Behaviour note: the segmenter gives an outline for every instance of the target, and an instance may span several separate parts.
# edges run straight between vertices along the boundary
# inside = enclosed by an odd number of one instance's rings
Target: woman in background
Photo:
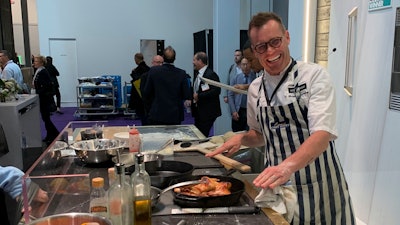
[[[33,65],[36,70],[33,78],[33,82],[36,92],[39,96],[40,106],[40,110],[41,116],[46,128],[47,134],[43,141],[49,144],[58,136],[59,132],[51,120],[50,116],[53,109],[51,109],[54,104],[54,99],[53,97],[55,93],[52,80],[49,73],[45,67],[44,67],[46,63],[46,59],[42,56],[35,56]]]
[[[61,103],[61,97],[59,89],[59,83],[57,77],[60,75],[58,70],[57,69],[53,64],[53,59],[51,56],[47,56],[46,59],[47,62],[46,63],[45,68],[47,69],[54,84],[54,87],[56,99],[56,103],[57,109],[56,113],[61,114],[63,114],[60,109]]]

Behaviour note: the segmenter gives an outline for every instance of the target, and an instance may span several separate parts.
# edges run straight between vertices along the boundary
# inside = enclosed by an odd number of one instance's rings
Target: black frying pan
[[[217,178],[221,181],[227,182],[231,182],[232,186],[231,187],[231,193],[230,195],[210,197],[197,197],[185,195],[178,193],[173,192],[174,194],[174,202],[178,205],[184,207],[206,208],[215,207],[227,207],[235,205],[239,202],[240,198],[243,193],[245,188],[243,182],[235,178],[226,176],[212,176],[206,175],[212,178]],[[171,181],[170,185],[181,182],[191,180],[199,180],[203,175],[197,176],[192,176],[188,178],[182,178]]]

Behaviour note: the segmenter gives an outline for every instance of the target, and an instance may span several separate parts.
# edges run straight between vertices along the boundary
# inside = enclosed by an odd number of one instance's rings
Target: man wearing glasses
[[[248,133],[237,134],[222,146],[206,156],[212,156],[225,151],[230,155],[236,152],[242,144],[251,147],[265,146],[266,168],[252,183],[256,186],[262,188],[261,194],[268,189],[278,189],[291,190],[298,199],[292,199],[294,203],[291,208],[286,205],[286,212],[281,212],[291,224],[356,224],[346,180],[338,157],[335,148],[334,141],[337,137],[336,120],[335,93],[328,72],[317,64],[301,62],[297,62],[291,57],[289,51],[290,37],[279,16],[273,13],[259,13],[252,18],[249,25],[249,35],[253,52],[264,69],[264,74],[253,81],[248,90],[247,118],[249,127]]]
[[[232,118],[232,131],[234,132],[248,130],[247,121],[247,94],[236,93],[232,91],[228,91],[228,102]],[[251,82],[256,78],[256,74],[251,69],[251,65],[247,58],[242,58],[240,64],[242,73],[238,74],[230,81],[230,85],[243,90],[247,90]]]

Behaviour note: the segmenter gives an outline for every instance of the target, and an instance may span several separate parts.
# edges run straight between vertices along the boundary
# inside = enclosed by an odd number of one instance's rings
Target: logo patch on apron
[[[306,83],[302,83],[304,84],[296,84],[296,86],[292,85],[289,85],[288,88],[288,96],[291,97],[296,97],[296,99],[299,99],[301,95],[302,95],[308,92]]]

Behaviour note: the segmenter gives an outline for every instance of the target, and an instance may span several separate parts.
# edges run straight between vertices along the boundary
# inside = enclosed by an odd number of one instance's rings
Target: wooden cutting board
[[[223,164],[228,167],[233,168],[246,173],[251,172],[251,167],[228,157],[221,154],[219,154],[212,157],[218,160]],[[196,145],[193,145],[189,147],[185,148],[181,148],[179,144],[175,145],[174,150],[175,151],[179,152],[186,151],[198,151],[204,153],[202,154],[207,154],[211,152],[212,152],[212,150],[220,146],[218,145],[210,142],[207,142]]]

